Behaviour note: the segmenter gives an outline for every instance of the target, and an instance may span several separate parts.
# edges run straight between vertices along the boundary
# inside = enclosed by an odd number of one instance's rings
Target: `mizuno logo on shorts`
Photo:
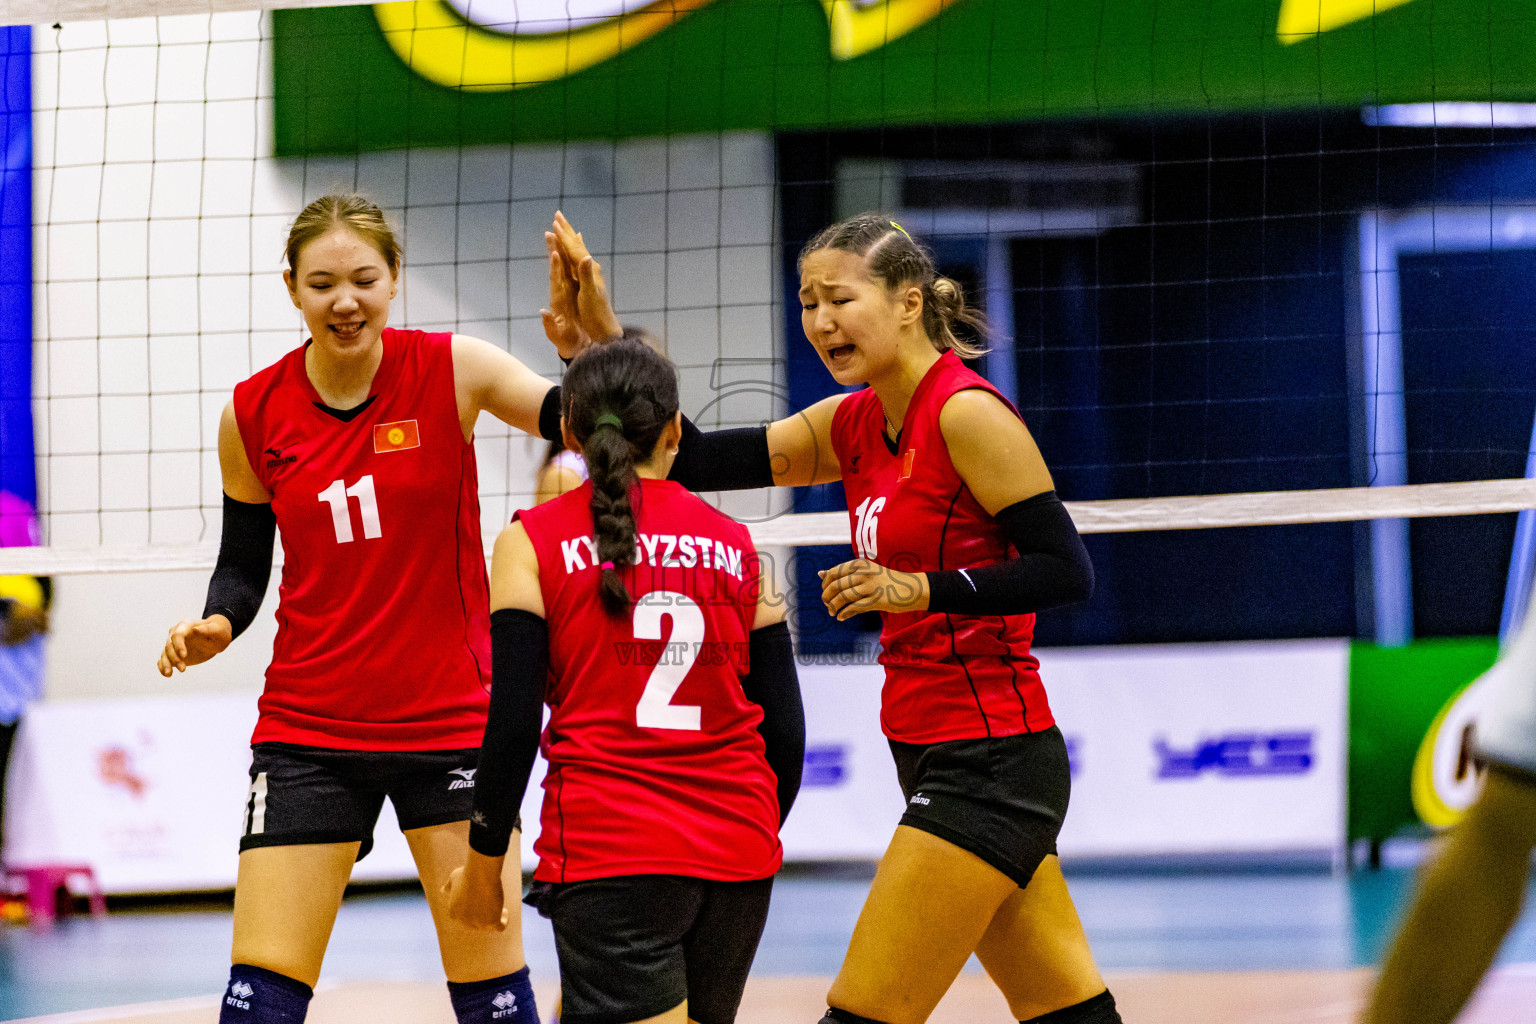
[[[448,787],[450,791],[466,788],[474,788],[474,779],[477,769],[452,769],[448,772],[462,777],[452,781]]]
[[[927,806],[931,803],[930,799],[920,794],[915,794],[908,803]]]

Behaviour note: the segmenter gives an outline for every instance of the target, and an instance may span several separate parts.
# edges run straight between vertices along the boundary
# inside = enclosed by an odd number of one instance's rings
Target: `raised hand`
[[[577,279],[569,271],[554,232],[550,231],[545,233],[549,264],[549,307],[541,310],[541,318],[546,336],[555,346],[560,357],[565,360],[573,359],[590,341],[581,329],[577,314]]]
[[[574,277],[576,284],[576,313],[582,332],[595,341],[607,341],[619,337],[624,330],[612,307],[600,265],[586,247],[583,236],[574,228],[561,212],[557,210],[553,226],[554,242],[564,262],[566,273]]]
[[[227,648],[232,640],[232,628],[228,619],[221,613],[196,621],[184,620],[171,628],[158,663],[159,672],[168,679],[174,670],[185,671],[187,667],[207,661]]]

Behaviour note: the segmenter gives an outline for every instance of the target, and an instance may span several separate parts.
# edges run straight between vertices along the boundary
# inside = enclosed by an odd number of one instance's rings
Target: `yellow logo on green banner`
[[[444,87],[485,92],[504,91],[552,82],[594,66],[656,35],[689,13],[716,0],[403,0],[373,6],[387,43],[402,60],[420,75]],[[820,0],[828,18],[832,56],[847,60],[868,53],[924,24],[959,0]]]
[[[1283,43],[1292,43],[1375,15],[1389,9],[1409,2],[1409,0],[1282,0],[1277,31],[1278,36]]]
[[[1499,662],[1451,698],[1432,722],[1417,752],[1411,775],[1411,795],[1415,811],[1424,823],[1437,828],[1445,828],[1456,824],[1476,799],[1481,789],[1482,773],[1476,754],[1476,733],[1478,721],[1496,690],[1504,666]]]

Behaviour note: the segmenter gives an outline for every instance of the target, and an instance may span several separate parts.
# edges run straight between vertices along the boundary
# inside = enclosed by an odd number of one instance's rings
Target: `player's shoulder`
[[[856,391],[832,397],[838,400],[832,410],[831,419],[831,429],[834,434],[846,434],[877,419],[883,422],[883,413],[877,397],[872,388],[866,386]]]
[[[238,418],[243,419],[266,410],[273,393],[293,383],[294,372],[303,372],[304,352],[308,342],[298,348],[291,350],[269,365],[256,372],[235,386],[233,393],[233,402]]]
[[[514,520],[522,522],[531,535],[574,521],[583,521],[589,530],[591,526],[590,495],[590,484],[584,483],[580,487],[557,496],[540,504],[521,510],[515,515]]]
[[[455,336],[450,332],[431,332],[419,329],[386,327],[381,332],[386,342],[405,345],[438,347],[451,345]]]
[[[731,539],[744,548],[752,548],[752,540],[749,528],[738,520],[710,504],[702,498],[680,485],[674,484],[677,501],[702,523],[706,524],[724,539]]]
[[[584,481],[589,478],[589,474],[585,460],[581,453],[567,449],[563,449],[555,455],[550,464],[573,472]]]

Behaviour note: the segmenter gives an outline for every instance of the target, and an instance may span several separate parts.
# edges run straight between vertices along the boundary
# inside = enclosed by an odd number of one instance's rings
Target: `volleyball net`
[[[561,367],[538,322],[547,282],[542,233],[556,208],[566,211],[606,267],[619,317],[661,335],[679,369],[685,410],[704,430],[771,421],[837,390],[800,334],[793,268],[798,247],[834,218],[885,209],[928,246],[993,322],[992,350],[975,364],[1024,414],[1083,533],[1122,535],[1092,541],[1104,611],[1068,613],[1054,640],[1092,643],[1161,636],[1157,605],[1213,616],[1251,604],[1254,619],[1188,636],[1246,636],[1261,617],[1272,635],[1346,635],[1417,617],[1421,633],[1488,632],[1530,575],[1536,486],[1529,475],[1536,404],[1536,350],[1523,314],[1536,294],[1536,176],[1530,175],[1536,55],[1505,53],[1496,40],[1536,18],[1529,0],[1490,9],[1471,0],[1358,5],[1309,0],[1054,5],[995,0],[418,0],[365,6],[14,3],[8,47],[6,224],[31,240],[30,277],[6,271],[31,306],[31,446],[6,433],[4,464],[18,480],[33,474],[43,545],[0,550],[0,573],[140,572],[211,567],[219,533],[218,417],[235,384],[304,340],[281,278],[284,233],[303,204],[333,189],[362,189],[392,215],[406,247],[395,325],[483,336],[555,380]],[[848,541],[839,489],[711,496],[752,526],[761,545],[808,549]],[[531,499],[544,445],[483,416],[476,435],[487,538]]]

